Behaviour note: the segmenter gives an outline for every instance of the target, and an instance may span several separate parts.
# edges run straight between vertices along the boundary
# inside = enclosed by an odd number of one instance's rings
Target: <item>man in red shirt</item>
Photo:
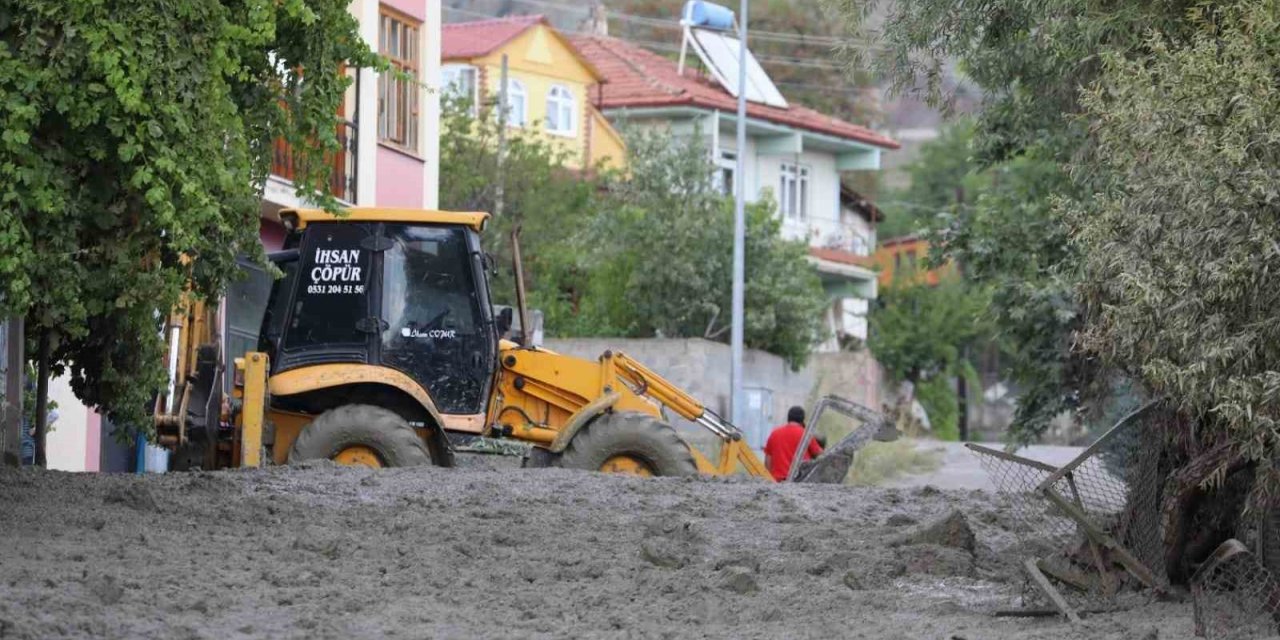
[[[776,481],[786,481],[795,454],[801,443],[804,433],[805,412],[802,407],[794,406],[788,410],[787,423],[776,428],[770,435],[764,448],[765,463]],[[809,460],[820,454],[823,450],[816,437],[810,439],[806,453],[802,460]]]

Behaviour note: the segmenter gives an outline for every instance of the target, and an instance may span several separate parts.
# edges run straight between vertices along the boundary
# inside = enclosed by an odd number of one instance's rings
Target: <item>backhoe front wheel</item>
[[[385,408],[368,405],[346,405],[325,412],[301,430],[290,451],[288,461],[292,464],[319,459],[329,459],[346,466],[385,467],[399,467],[431,464],[432,460],[425,444],[412,427],[403,417]]]
[[[597,419],[576,434],[558,460],[559,467],[643,476],[687,476],[698,474],[697,467],[688,446],[671,426],[647,414],[628,412],[606,414]]]

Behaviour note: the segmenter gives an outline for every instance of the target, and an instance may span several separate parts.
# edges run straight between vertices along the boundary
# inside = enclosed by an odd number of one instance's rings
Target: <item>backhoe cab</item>
[[[520,443],[528,466],[555,466],[646,475],[726,474],[742,472],[768,479],[770,474],[733,426],[651,370],[621,353],[607,351],[595,363],[500,338],[512,325],[512,309],[495,314],[488,281],[488,262],[479,242],[488,214],[392,209],[353,209],[340,218],[319,210],[283,210],[288,235],[282,250],[269,256],[284,275],[273,283],[256,350],[237,359],[230,414],[214,424],[216,387],[205,380],[217,341],[207,311],[196,305],[175,316],[172,351],[186,355],[170,362],[175,384],[157,406],[156,423],[163,442],[185,452],[189,467],[253,466],[323,459],[364,466],[453,465],[452,440],[477,436]],[[715,434],[720,445],[709,454],[689,445],[663,418],[663,407]],[[527,321],[516,247],[518,314]]]

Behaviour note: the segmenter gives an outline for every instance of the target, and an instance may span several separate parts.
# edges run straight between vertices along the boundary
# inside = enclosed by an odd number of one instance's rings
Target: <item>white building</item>
[[[870,257],[875,245],[875,223],[880,215],[872,205],[842,185],[841,172],[880,170],[882,151],[898,148],[898,142],[868,129],[785,101],[748,102],[745,149],[736,149],[737,99],[690,57],[682,71],[678,63],[627,42],[605,36],[594,35],[573,37],[574,44],[605,79],[592,93],[596,106],[611,120],[626,118],[629,122],[661,124],[678,134],[706,135],[710,155],[720,167],[719,181],[729,193],[734,188],[737,154],[744,153],[747,194],[761,198],[768,190],[778,202],[784,236],[806,240],[831,302],[827,319],[831,337],[820,349],[826,351],[838,350],[842,338],[866,339],[867,301],[876,297],[876,278]]]

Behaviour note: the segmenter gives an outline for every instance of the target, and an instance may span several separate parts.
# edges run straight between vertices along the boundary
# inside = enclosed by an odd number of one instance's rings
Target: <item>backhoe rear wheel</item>
[[[647,414],[631,412],[622,412],[603,415],[575,435],[559,458],[558,467],[645,476],[691,476],[699,472],[688,446],[671,426]]]
[[[425,444],[412,427],[403,417],[385,408],[368,405],[345,405],[325,412],[301,430],[290,451],[288,459],[291,464],[318,459],[329,459],[346,466],[387,467],[399,467],[431,464],[432,460]]]

